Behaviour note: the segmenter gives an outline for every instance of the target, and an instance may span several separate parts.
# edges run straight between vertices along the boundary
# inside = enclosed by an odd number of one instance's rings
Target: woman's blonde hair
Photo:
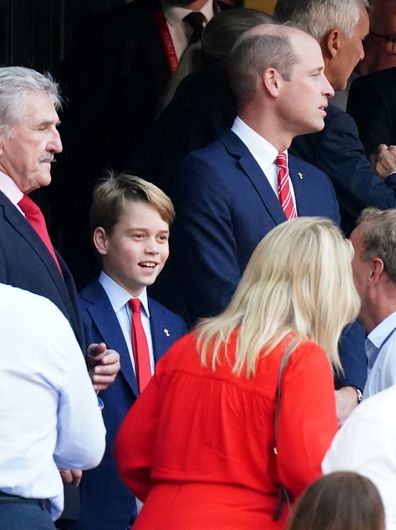
[[[357,317],[360,305],[359,298],[354,286],[351,265],[353,250],[349,241],[344,239],[339,229],[329,220],[318,217],[301,218],[281,224],[268,233],[259,244],[252,255],[236,291],[229,305],[221,315],[201,321],[196,329],[202,364],[207,365],[210,350],[210,362],[215,371],[221,347],[226,347],[234,330],[239,329],[233,373],[240,375],[243,371],[246,376],[254,375],[258,356],[267,354],[290,333],[294,334],[293,349],[304,339],[312,340],[321,346],[327,354],[332,367],[338,372],[342,371],[338,350],[338,341],[343,327]]]

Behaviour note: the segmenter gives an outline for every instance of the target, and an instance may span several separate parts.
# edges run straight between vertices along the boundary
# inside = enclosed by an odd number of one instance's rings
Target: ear
[[[282,75],[274,68],[267,68],[262,75],[261,79],[264,90],[274,98],[278,97],[283,81]]]
[[[98,227],[94,230],[93,237],[93,242],[96,249],[99,254],[103,256],[107,255],[108,241],[107,235],[105,229],[102,227]]]
[[[325,36],[323,40],[322,48],[322,52],[325,58],[326,56],[330,59],[334,58],[338,56],[340,52],[342,44],[342,38],[340,30],[338,28],[334,28],[328,32]]]
[[[0,134],[0,155],[1,157],[3,153],[4,143],[4,135],[2,134]]]
[[[384,270],[384,264],[383,262],[380,258],[376,257],[371,260],[372,261],[371,268],[369,275],[369,282],[374,286],[376,286],[379,282],[383,274]]]

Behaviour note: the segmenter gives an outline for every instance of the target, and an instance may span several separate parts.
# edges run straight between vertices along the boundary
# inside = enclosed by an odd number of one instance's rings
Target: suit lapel
[[[230,154],[239,159],[239,164],[241,168],[251,182],[254,188],[260,197],[262,202],[268,213],[276,225],[285,221],[286,217],[278,200],[265,175],[259,165],[243,142],[232,131],[228,131],[223,137],[222,140]]]
[[[4,216],[7,221],[13,228],[26,242],[41,261],[48,273],[60,295],[65,307],[64,315],[73,322],[74,328],[79,337],[80,344],[83,345],[83,337],[81,324],[78,320],[77,309],[73,304],[67,287],[65,281],[66,278],[72,282],[70,273],[61,257],[57,254],[58,260],[65,277],[62,277],[57,266],[47,248],[36,232],[17,209],[1,191],[0,194],[0,203],[4,208]],[[26,264],[27,268],[30,265]]]
[[[172,345],[175,341],[175,333],[169,318],[167,318],[164,308],[153,300],[149,298],[150,324],[152,339],[154,359],[155,359],[155,365],[163,355]]]
[[[117,318],[106,294],[100,283],[96,281],[91,285],[91,289],[84,290],[83,297],[92,303],[87,309],[102,337],[107,346],[117,351],[120,355],[121,367],[121,371],[127,382],[131,388],[136,397],[139,395],[137,383],[127,346]]]

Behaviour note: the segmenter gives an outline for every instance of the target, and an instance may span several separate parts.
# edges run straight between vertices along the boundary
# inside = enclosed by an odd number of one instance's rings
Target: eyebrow
[[[324,71],[324,66],[318,66],[314,68],[309,72],[311,74],[316,73],[320,73]]]

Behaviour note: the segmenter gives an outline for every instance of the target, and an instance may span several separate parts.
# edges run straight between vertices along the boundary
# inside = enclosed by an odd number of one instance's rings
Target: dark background
[[[71,43],[75,32],[81,19],[86,15],[114,6],[125,3],[125,0],[0,0],[0,66],[24,66],[34,68],[41,72],[48,71],[56,74],[60,62],[63,58]]]

